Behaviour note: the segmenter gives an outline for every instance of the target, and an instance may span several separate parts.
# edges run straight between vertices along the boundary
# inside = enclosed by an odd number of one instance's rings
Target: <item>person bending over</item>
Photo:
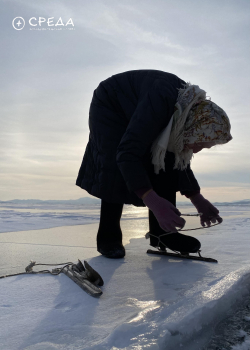
[[[97,236],[97,251],[109,258],[121,258],[125,256],[120,221],[124,204],[131,204],[138,207],[149,207],[149,217],[150,245],[154,247],[167,248],[180,252],[195,253],[200,249],[201,244],[196,238],[179,233],[176,228],[184,228],[185,222],[176,206],[176,191],[188,197],[201,215],[200,219],[203,226],[222,221],[218,211],[200,192],[200,187],[190,167],[190,162],[193,154],[218,144],[224,144],[232,140],[230,121],[225,111],[206,97],[206,92],[195,85],[187,83],[175,75],[164,71],[143,69],[129,71],[113,75],[100,83],[94,91],[89,111],[89,138],[75,185],[84,189],[90,194],[101,199],[100,220]],[[159,242],[160,236],[164,246]]]

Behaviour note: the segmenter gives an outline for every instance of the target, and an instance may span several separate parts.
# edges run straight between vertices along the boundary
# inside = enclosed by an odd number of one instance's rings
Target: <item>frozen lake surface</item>
[[[245,323],[236,322],[237,326],[231,326],[231,335],[238,344],[228,342],[226,349],[248,349],[250,341],[249,327],[245,326],[250,318],[249,300],[250,284],[250,266],[249,243],[250,226],[249,207],[220,207],[220,213],[224,220],[223,224],[209,229],[191,232],[202,242],[202,255],[218,259],[219,264],[146,255],[149,244],[144,236],[148,229],[147,209],[128,206],[124,209],[123,219],[121,223],[126,247],[126,258],[117,260],[110,260],[100,256],[96,250],[95,238],[98,227],[99,207],[82,209],[44,208],[35,209],[25,208],[1,208],[2,223],[0,237],[0,274],[22,272],[30,259],[45,263],[59,263],[65,261],[87,260],[104,278],[103,295],[98,299],[91,298],[69,279],[65,275],[55,276],[40,275],[12,277],[0,280],[0,338],[3,349],[14,350],[20,349],[35,350],[59,350],[94,349],[98,350],[143,349],[188,349],[216,349],[216,339],[211,337],[223,334],[225,318],[235,317],[231,310],[243,310],[238,320],[244,319]],[[199,220],[195,218],[188,218],[186,228],[199,226]],[[182,207],[181,212],[194,212],[193,207]]]

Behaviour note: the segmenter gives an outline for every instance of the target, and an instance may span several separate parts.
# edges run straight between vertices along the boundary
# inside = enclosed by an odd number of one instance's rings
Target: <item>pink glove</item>
[[[199,213],[203,213],[203,215],[201,215],[200,220],[202,226],[205,227],[205,223],[207,226],[211,226],[211,222],[216,224],[216,220],[220,223],[224,220],[217,214],[219,214],[219,210],[215,207],[206,199],[200,194],[197,194],[189,198],[191,201],[196,208]]]
[[[185,220],[179,216],[182,215],[177,208],[171,203],[167,200],[157,195],[155,191],[151,190],[143,199],[143,201],[148,208],[152,211],[156,218],[160,226],[163,230],[167,232],[171,231],[172,232],[176,232],[176,226],[182,228],[183,228],[185,224]]]

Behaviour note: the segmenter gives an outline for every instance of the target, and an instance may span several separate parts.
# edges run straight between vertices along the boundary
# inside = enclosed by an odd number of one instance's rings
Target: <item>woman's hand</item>
[[[202,213],[200,220],[202,226],[205,227],[205,223],[207,226],[211,226],[211,223],[216,223],[217,220],[219,224],[220,223],[224,220],[217,214],[219,214],[219,210],[215,207],[206,199],[200,194],[197,194],[189,198],[191,201],[196,208],[198,212],[198,213]]]
[[[167,200],[157,195],[154,190],[150,190],[147,194],[145,193],[143,197],[143,201],[148,208],[152,211],[156,218],[160,226],[164,231],[169,232],[175,232],[177,231],[176,227],[183,228],[185,224],[185,220],[179,216],[182,215],[177,208],[171,203]]]

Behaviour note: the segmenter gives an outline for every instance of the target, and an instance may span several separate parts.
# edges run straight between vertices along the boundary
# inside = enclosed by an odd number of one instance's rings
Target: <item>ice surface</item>
[[[99,218],[99,211],[94,212],[89,215],[87,211],[73,212],[61,210],[36,210],[28,209],[30,210],[10,209],[6,210],[2,209],[0,212],[1,217],[0,220],[0,232],[12,232],[17,230],[17,226],[19,231],[31,230],[35,230],[54,227],[75,225],[79,224],[80,225],[93,223],[98,222]]]
[[[70,226],[70,232],[64,227],[64,250],[70,241],[82,246],[86,244],[89,248],[87,261],[100,273],[104,280],[103,295],[98,299],[91,298],[63,274],[57,277],[46,275],[20,276],[0,280],[0,336],[2,349],[15,350],[74,350],[79,349],[104,350],[133,349],[144,350],[178,349],[197,350],[202,348],[208,340],[215,325],[226,316],[228,311],[246,298],[250,291],[250,264],[249,245],[250,223],[248,207],[237,211],[232,207],[220,212],[224,218],[223,224],[207,230],[194,231],[202,244],[202,255],[218,259],[219,264],[147,255],[148,241],[143,238],[130,239],[130,243],[126,245],[126,258],[119,260],[110,260],[98,255],[90,237],[95,237],[97,225],[85,225],[88,229],[88,234],[82,241],[78,234],[80,226]],[[51,245],[47,248],[42,245],[40,249],[50,249],[56,251],[53,261],[60,262],[59,258],[66,257],[66,251],[55,250],[54,236],[50,233],[59,231],[55,229],[22,232],[22,245],[33,246],[46,238]],[[19,235],[12,233],[1,233],[1,242],[7,242],[3,247],[9,246],[8,254],[13,254],[12,246]],[[130,231],[137,237],[138,231],[137,220],[123,220],[122,225],[123,232]],[[76,247],[77,255],[81,250],[82,256],[74,256],[71,250],[71,260],[86,259],[85,250]],[[232,349],[249,349],[249,339],[246,335],[242,344]],[[31,257],[30,250],[24,250],[28,262]],[[7,243],[8,237],[12,237],[12,241]],[[63,246],[63,236],[59,243]],[[2,249],[1,258],[6,253]],[[43,262],[52,262],[45,259]]]
[[[76,225],[85,225],[99,222],[100,214],[100,204],[92,205],[93,206],[87,205],[69,206],[63,209],[62,205],[49,205],[45,202],[35,209],[30,206],[19,205],[4,207],[0,205],[0,232],[12,232],[17,231],[35,230],[56,227]],[[136,208],[128,205],[124,207],[122,218],[122,220],[133,219],[138,219],[146,218],[147,214],[147,208]],[[140,213],[139,217],[136,213]]]
[[[242,336],[244,339],[242,343],[232,346],[231,350],[249,350],[250,348],[250,336],[249,336],[244,332],[240,332],[239,336]],[[243,334],[244,333],[246,334]]]

